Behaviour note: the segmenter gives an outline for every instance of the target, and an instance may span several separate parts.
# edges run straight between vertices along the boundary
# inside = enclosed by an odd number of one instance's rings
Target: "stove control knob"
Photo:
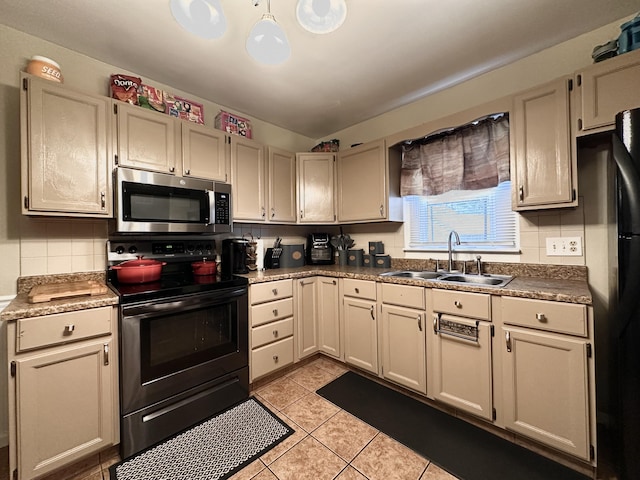
[[[206,250],[210,252],[211,250],[212,252],[213,247],[212,249],[212,244],[206,244],[205,247]]]
[[[130,246],[128,250],[130,252],[128,253],[135,254],[137,251],[137,247],[135,245],[131,245],[133,246]]]
[[[187,244],[186,249],[189,252],[193,252],[195,248],[193,244]]]
[[[117,246],[115,250],[116,253],[119,254],[123,254],[125,250],[126,249],[122,246]]]

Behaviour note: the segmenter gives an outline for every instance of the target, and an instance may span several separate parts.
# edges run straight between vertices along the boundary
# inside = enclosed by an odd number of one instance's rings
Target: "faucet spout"
[[[454,230],[452,230],[449,235],[448,238],[448,270],[450,273],[453,269],[452,254],[453,250],[452,239],[453,235],[455,238],[455,243],[456,245],[460,245],[460,239],[458,233]]]

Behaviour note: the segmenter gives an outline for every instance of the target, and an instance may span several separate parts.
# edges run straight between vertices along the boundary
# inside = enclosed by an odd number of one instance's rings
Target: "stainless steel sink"
[[[439,278],[440,281],[456,283],[461,283],[473,285],[477,285],[498,287],[502,287],[512,280],[513,276],[493,275],[455,274],[457,275],[444,275]]]
[[[403,278],[412,278],[426,280],[433,280],[442,277],[442,273],[429,271],[394,271],[390,272],[382,273],[381,276],[389,276]]]

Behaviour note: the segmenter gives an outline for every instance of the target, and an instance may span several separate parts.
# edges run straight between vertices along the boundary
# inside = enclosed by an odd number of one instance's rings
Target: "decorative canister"
[[[63,83],[63,78],[59,64],[52,60],[46,57],[35,55],[31,57],[31,58],[27,66],[26,71],[27,73],[56,82]]]
[[[347,262],[349,266],[362,266],[363,262],[364,249],[349,249],[348,252],[348,262]]]

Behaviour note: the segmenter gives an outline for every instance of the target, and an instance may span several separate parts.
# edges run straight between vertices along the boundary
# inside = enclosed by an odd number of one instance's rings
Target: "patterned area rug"
[[[295,431],[285,424],[253,397],[163,442],[110,467],[111,478],[118,480],[221,480],[227,478],[279,443]]]

